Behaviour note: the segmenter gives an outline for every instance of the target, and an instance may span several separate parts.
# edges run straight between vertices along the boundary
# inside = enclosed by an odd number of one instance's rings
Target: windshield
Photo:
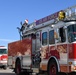
[[[7,54],[7,49],[0,49],[0,54]]]
[[[75,24],[68,26],[68,40],[70,43],[76,41],[76,24]]]

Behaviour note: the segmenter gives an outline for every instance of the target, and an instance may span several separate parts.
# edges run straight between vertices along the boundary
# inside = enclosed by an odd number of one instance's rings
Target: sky
[[[0,46],[7,46],[8,48],[8,43],[15,41],[20,40],[20,37],[18,32],[17,27],[21,27],[20,22],[21,22],[23,23],[25,19],[28,19],[29,23],[29,24],[35,21],[36,20],[38,20],[42,18],[52,14],[60,10],[63,10],[71,6],[72,6],[76,5],[76,0],[0,0]]]

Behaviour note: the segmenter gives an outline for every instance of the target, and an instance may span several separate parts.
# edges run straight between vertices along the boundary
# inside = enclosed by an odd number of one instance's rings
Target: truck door
[[[37,32],[36,33],[32,39],[32,54],[35,54],[36,51],[40,50],[41,44],[41,32],[39,31]]]
[[[41,41],[41,32],[39,30],[37,33],[36,31],[35,38],[32,39],[32,67],[35,68],[39,68],[40,60],[40,53]]]

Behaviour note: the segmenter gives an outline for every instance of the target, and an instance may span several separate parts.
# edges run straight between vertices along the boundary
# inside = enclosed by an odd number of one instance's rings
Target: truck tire
[[[57,75],[58,71],[57,63],[56,63],[55,59],[53,59],[49,62],[48,71],[48,75]]]
[[[21,65],[20,60],[17,60],[15,70],[16,75],[19,75],[21,72]]]
[[[6,70],[7,68],[7,66],[4,66],[3,69]]]

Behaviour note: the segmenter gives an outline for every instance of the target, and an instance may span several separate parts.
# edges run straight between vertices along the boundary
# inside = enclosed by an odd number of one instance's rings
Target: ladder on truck
[[[66,17],[69,21],[69,18],[71,20],[75,20],[76,18],[76,5],[71,7],[70,7],[64,10]]]

